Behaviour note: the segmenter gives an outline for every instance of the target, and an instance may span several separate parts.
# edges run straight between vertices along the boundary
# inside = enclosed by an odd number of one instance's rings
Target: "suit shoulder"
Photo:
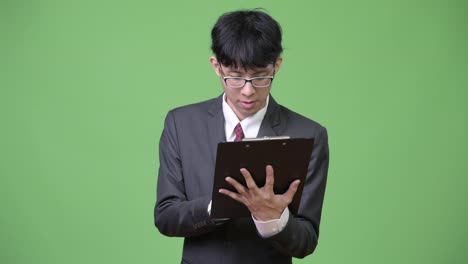
[[[214,98],[200,102],[195,103],[174,108],[168,112],[176,117],[195,117],[193,116],[198,115],[201,113],[205,113],[210,110],[210,108],[216,105],[216,101],[221,99],[217,98]],[[219,103],[220,108],[221,107],[221,103]]]

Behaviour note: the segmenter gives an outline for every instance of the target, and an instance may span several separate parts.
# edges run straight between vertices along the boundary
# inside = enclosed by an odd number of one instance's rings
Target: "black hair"
[[[218,20],[211,31],[212,43],[211,48],[217,59],[221,64],[230,67],[254,68],[261,67],[266,67],[268,64],[275,63],[283,50],[281,44],[282,34],[280,25],[268,14],[257,9],[251,10],[241,10],[223,14]]]

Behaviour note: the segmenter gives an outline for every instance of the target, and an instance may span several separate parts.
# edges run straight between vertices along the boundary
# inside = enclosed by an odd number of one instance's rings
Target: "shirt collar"
[[[223,94],[222,107],[225,120],[225,127],[226,139],[228,140],[233,137],[234,131],[235,126],[240,122],[243,129],[245,137],[248,138],[257,137],[260,127],[267,110],[269,102],[269,96],[267,97],[265,106],[253,115],[245,118],[244,120],[240,121],[237,116],[229,105],[226,101],[226,96],[227,95]]]

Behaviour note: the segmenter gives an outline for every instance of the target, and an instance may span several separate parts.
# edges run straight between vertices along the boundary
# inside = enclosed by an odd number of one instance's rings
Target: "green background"
[[[153,210],[158,163],[157,147],[165,115],[170,108],[215,97],[221,93],[221,85],[209,65],[210,30],[219,14],[241,8],[263,7],[282,24],[284,35],[284,61],[271,92],[280,103],[319,122],[328,128],[331,153],[329,177],[323,211],[319,246],[314,254],[293,263],[468,263],[467,243],[468,201],[466,193],[468,170],[468,105],[468,3],[464,1],[371,1],[154,1],[144,0],[122,1],[26,1],[0,0],[0,190],[0,263],[180,263],[182,239],[163,237],[153,226]]]

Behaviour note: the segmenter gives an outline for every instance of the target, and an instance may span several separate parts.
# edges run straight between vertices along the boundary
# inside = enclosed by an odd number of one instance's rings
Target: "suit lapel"
[[[282,136],[284,131],[286,127],[286,115],[282,113],[281,108],[273,98],[270,94],[269,104],[268,105],[267,111],[260,127],[259,133],[258,133],[257,137],[272,136]]]
[[[211,159],[214,165],[215,163],[218,143],[226,141],[225,135],[224,124],[224,117],[222,109],[222,95],[212,101],[211,105],[208,110],[209,118],[208,116],[207,127],[208,145],[210,149]]]

